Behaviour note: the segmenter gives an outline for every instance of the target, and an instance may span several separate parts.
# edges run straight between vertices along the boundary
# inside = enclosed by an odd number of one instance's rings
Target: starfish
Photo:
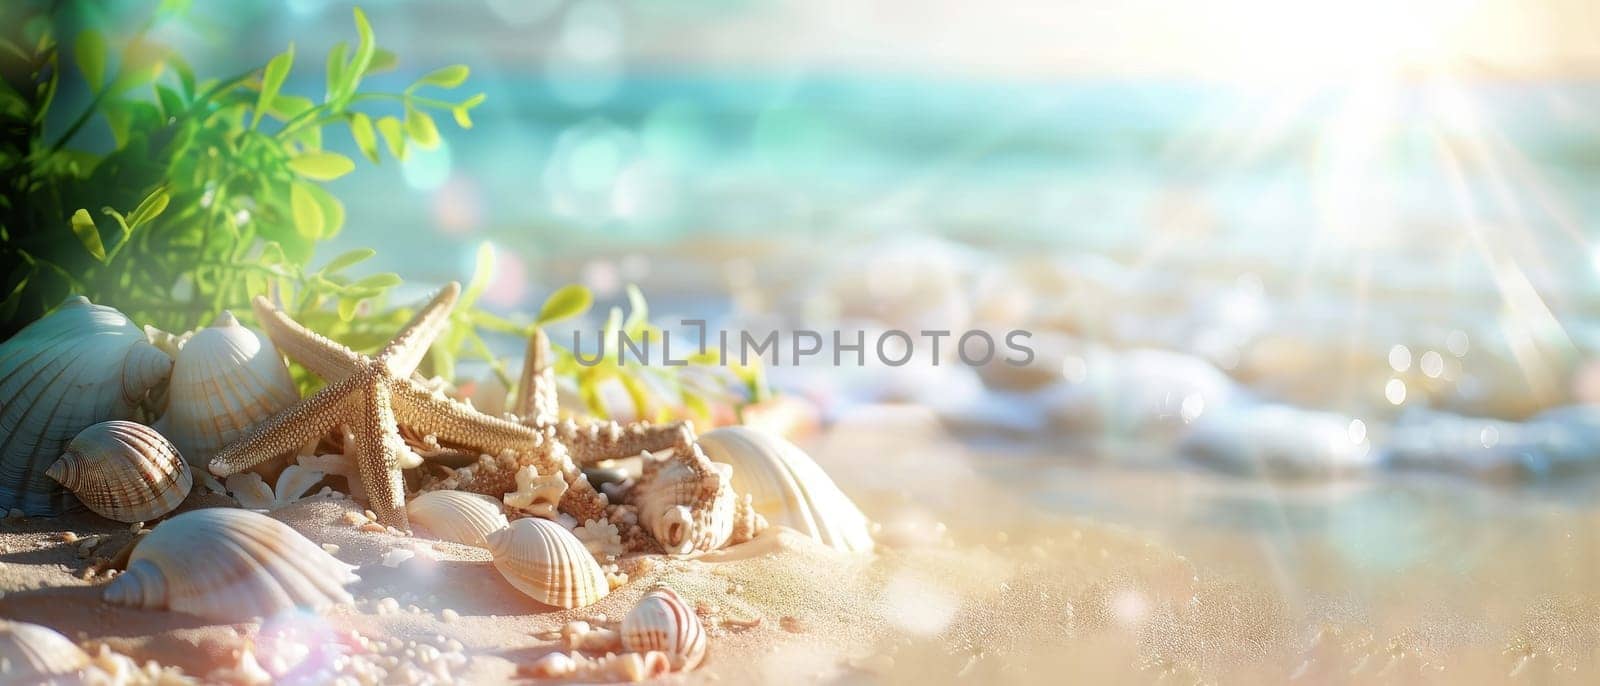
[[[692,424],[684,420],[655,425],[648,422],[580,421],[560,419],[549,341],[542,329],[535,328],[531,335],[510,418],[537,432],[540,437],[533,450],[487,455],[477,463],[454,471],[449,478],[426,487],[468,490],[501,498],[520,489],[516,475],[529,465],[541,475],[562,474],[569,488],[561,496],[559,510],[574,517],[581,524],[606,520],[618,527],[624,546],[631,551],[661,549],[677,552],[690,552],[684,545],[699,548],[720,546],[727,536],[696,534],[707,527],[719,529],[722,522],[707,518],[725,518],[728,507],[720,504],[727,480],[711,470],[710,462],[698,448]],[[673,529],[672,540],[664,540],[650,511],[641,519],[637,505],[612,503],[590,485],[581,468],[606,460],[643,455],[671,449],[670,455],[658,461],[681,463],[686,469],[673,474],[691,473],[704,476],[710,491],[695,493],[682,518],[687,526]],[[745,501],[734,511],[736,533],[764,526]],[[675,487],[662,482],[663,489]],[[659,462],[653,457],[646,465]],[[647,475],[657,470],[647,467]]]
[[[442,394],[413,375],[432,342],[446,326],[448,314],[459,293],[459,285],[451,281],[375,356],[361,355],[300,325],[260,295],[252,302],[260,323],[277,348],[327,382],[325,387],[256,426],[249,434],[220,451],[209,464],[210,472],[222,478],[290,452],[338,427],[348,427],[345,450],[355,461],[361,485],[380,523],[403,530],[408,528],[401,460],[408,449],[398,430],[400,426],[450,442],[489,452],[533,450],[542,440],[540,433],[520,424],[484,415]]]

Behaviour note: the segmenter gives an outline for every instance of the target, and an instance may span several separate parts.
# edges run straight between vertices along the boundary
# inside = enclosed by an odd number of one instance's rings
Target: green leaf
[[[327,181],[336,179],[348,173],[354,169],[355,163],[347,157],[336,153],[321,151],[304,153],[292,158],[287,162],[290,169],[305,177],[321,181]]]
[[[420,148],[426,150],[431,150],[438,147],[440,140],[436,125],[430,115],[415,108],[407,107],[405,115],[405,122],[406,130],[411,140]]]
[[[319,272],[325,275],[331,275],[371,258],[376,255],[376,250],[369,248],[361,248],[348,251],[334,258]]]
[[[376,136],[371,119],[364,113],[356,112],[351,114],[348,121],[352,137],[363,154],[374,163],[379,163],[379,157]]]
[[[146,197],[127,218],[127,223],[130,231],[136,229],[161,215],[167,208],[170,202],[170,196],[164,188],[158,188]]]
[[[91,90],[98,91],[104,83],[106,66],[107,50],[105,39],[100,32],[93,30],[85,30],[78,35],[74,48],[74,53],[78,66]]]
[[[381,118],[376,122],[376,126],[392,156],[398,160],[406,160],[406,152],[405,137],[401,122],[393,116],[386,116]]]
[[[368,74],[374,74],[386,72],[395,68],[398,64],[398,56],[393,52],[379,47],[375,52],[366,72]]]
[[[451,111],[457,125],[464,129],[468,129],[472,128],[472,123],[469,112],[484,101],[486,97],[484,93],[479,93],[453,107]]]
[[[186,109],[181,98],[177,92],[168,87],[157,84],[154,88],[164,116],[170,119],[178,116]]]
[[[192,101],[196,93],[196,78],[192,68],[180,55],[174,53],[169,55],[167,60],[177,75],[185,101]]]
[[[290,190],[291,208],[296,231],[301,237],[309,241],[316,241],[324,235],[325,220],[321,206],[313,194],[312,187],[303,183],[294,183]]]
[[[626,290],[629,306],[629,313],[623,327],[630,337],[637,338],[648,324],[648,306],[640,289],[635,284],[628,284]]]
[[[348,76],[352,88],[367,71],[372,61],[376,48],[374,36],[370,25],[364,13],[360,8],[356,7],[353,12],[358,34],[358,45],[348,68]]]
[[[456,88],[466,81],[469,75],[469,68],[465,65],[457,64],[441,68],[428,73],[420,78],[415,85],[430,85],[448,89]]]
[[[489,284],[492,278],[496,261],[496,254],[493,244],[488,241],[482,241],[476,250],[474,270],[468,285],[460,301],[460,307],[465,308],[476,301]]]
[[[312,100],[304,97],[280,93],[274,100],[268,112],[275,117],[284,120],[290,119],[312,108],[314,104]]]
[[[88,252],[98,260],[103,262],[106,258],[106,252],[97,228],[88,210],[80,208],[72,216],[70,222],[73,231]]]
[[[536,324],[540,326],[581,315],[591,307],[593,299],[592,293],[584,286],[577,284],[569,284],[553,293],[544,303],[536,320]]]
[[[276,56],[268,63],[263,72],[261,93],[258,98],[252,118],[251,128],[255,128],[262,117],[271,107],[292,66],[294,54],[294,45],[292,41],[285,52]]]
[[[345,56],[348,50],[348,44],[341,40],[331,48],[326,60],[326,78],[325,101],[331,101],[342,97],[346,91],[345,76]]]
[[[341,297],[338,302],[338,315],[341,321],[350,322],[354,317],[356,308],[360,305],[360,299],[353,297]]]
[[[392,273],[379,273],[361,279],[350,285],[350,289],[380,291],[397,286],[403,281],[399,275]]]
[[[342,203],[329,192],[320,186],[308,186],[313,196],[318,202],[324,217],[324,229],[321,237],[325,240],[336,236],[342,228],[345,220],[345,211]]]

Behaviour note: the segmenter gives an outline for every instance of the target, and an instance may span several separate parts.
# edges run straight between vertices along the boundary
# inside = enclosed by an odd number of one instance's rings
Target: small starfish
[[[399,432],[400,425],[443,440],[490,452],[530,450],[541,441],[540,433],[515,423],[483,415],[431,388],[413,374],[432,342],[447,324],[447,316],[459,293],[459,285],[451,281],[375,356],[361,355],[298,324],[262,296],[253,300],[258,319],[277,348],[327,382],[327,386],[256,426],[248,435],[220,451],[209,464],[210,472],[222,478],[288,453],[344,424],[352,440],[345,448],[357,461],[360,481],[381,524],[407,529],[401,457],[408,449]]]

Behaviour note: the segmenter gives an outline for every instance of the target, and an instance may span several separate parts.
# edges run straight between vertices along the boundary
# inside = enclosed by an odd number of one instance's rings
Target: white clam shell
[[[0,346],[0,509],[19,508],[29,515],[53,516],[75,505],[68,491],[46,475],[46,469],[61,456],[64,444],[90,425],[113,419],[134,419],[137,409],[150,390],[166,379],[172,364],[171,358],[148,342],[144,333],[117,310],[93,304],[81,297],[70,297],[50,315],[31,324]]]
[[[243,509],[215,508],[185,512],[159,525],[133,550],[127,570],[104,588],[103,600],[110,604],[183,612],[221,621],[240,621],[255,617],[267,617],[294,607],[318,610],[353,600],[343,586],[358,580],[353,567],[340,561],[284,523],[267,516]]]
[[[180,505],[191,490],[192,474],[175,447],[153,428],[133,422],[114,420],[89,426],[68,443],[61,458],[48,469],[48,475],[73,492],[86,507],[103,517],[122,522],[148,521],[169,513]]]
[[[508,526],[509,522],[497,500],[490,496],[462,491],[442,490],[426,492],[408,501],[406,508],[411,524],[438,539],[488,549],[488,535]]]
[[[625,650],[640,653],[659,651],[667,656],[674,672],[692,669],[700,663],[706,653],[707,637],[698,615],[672,589],[662,586],[649,591],[623,618],[620,630],[622,645]]]
[[[593,604],[609,593],[609,585],[602,569],[585,547],[573,534],[559,524],[549,520],[531,517],[514,520],[508,527],[489,534],[487,540],[496,567],[507,581],[523,593],[544,604],[570,609]]]
[[[72,675],[89,665],[89,656],[67,637],[47,627],[16,621],[0,620],[0,683],[13,684],[44,683],[57,683],[51,678]]]
[[[230,312],[223,311],[211,325],[180,341],[167,394],[167,407],[155,426],[175,444],[190,464],[204,467],[219,450],[243,435],[251,428],[299,399],[299,394],[280,355],[266,337],[240,324]]]
[[[750,495],[754,506],[771,524],[789,527],[837,550],[852,552],[870,551],[873,547],[869,521],[818,465],[799,448],[783,438],[748,427],[732,426],[713,430],[699,437],[700,446],[712,460],[733,466],[732,487],[736,493]]]

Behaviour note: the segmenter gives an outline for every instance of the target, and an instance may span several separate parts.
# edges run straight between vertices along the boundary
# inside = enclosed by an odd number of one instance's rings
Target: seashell
[[[772,524],[790,527],[828,546],[847,552],[871,551],[874,544],[870,532],[870,522],[817,464],[797,446],[777,436],[747,427],[733,426],[713,430],[700,437],[700,445],[711,460],[732,466],[732,487],[735,492],[750,496],[755,509]]]
[[[623,650],[641,653],[659,651],[667,656],[674,672],[692,669],[699,664],[705,655],[707,642],[706,633],[698,616],[671,588],[660,586],[647,593],[623,618],[620,631]]]
[[[244,509],[214,508],[185,512],[159,525],[134,548],[126,571],[104,588],[103,600],[111,604],[188,613],[222,621],[241,621],[254,617],[268,617],[286,609],[299,607],[317,610],[353,600],[343,586],[359,580],[352,566],[341,562],[289,526],[270,517]]]
[[[407,513],[414,527],[421,527],[438,539],[483,548],[489,548],[487,536],[510,525],[497,500],[490,496],[463,491],[442,490],[426,492],[412,499],[406,505]]]
[[[633,504],[638,508],[640,520],[668,554],[684,554],[714,550],[726,544],[733,534],[736,511],[736,498],[728,483],[727,467],[711,462],[694,442],[687,430],[669,455],[643,455],[643,471],[630,495]]]
[[[56,683],[51,677],[65,677],[76,673],[88,666],[91,658],[72,641],[50,628],[34,624],[0,619],[0,683],[13,684],[36,683]]]
[[[116,419],[132,419],[150,391],[166,380],[172,365],[171,358],[149,343],[144,333],[117,310],[92,304],[83,297],[70,297],[46,318],[33,322],[0,347],[0,509],[20,509],[29,516],[54,516],[76,504],[69,492],[46,474],[47,468],[59,458],[66,443],[84,429],[99,422]]]
[[[496,567],[513,586],[541,603],[569,609],[590,605],[607,595],[609,586],[603,571],[582,543],[569,531],[556,522],[540,518],[531,517],[514,520],[508,527],[488,534],[486,538]]]
[[[265,336],[241,325],[229,311],[223,311],[211,325],[175,342],[178,348],[167,393],[165,410],[155,426],[174,443],[190,464],[203,468],[220,449],[244,435],[251,428],[299,399],[299,394],[279,353]]]
[[[47,474],[74,493],[84,505],[99,515],[116,521],[129,523],[152,520],[170,512],[179,506],[191,490],[192,474],[176,448],[153,428],[133,422],[114,420],[89,426],[69,442],[62,457],[47,470]]]

